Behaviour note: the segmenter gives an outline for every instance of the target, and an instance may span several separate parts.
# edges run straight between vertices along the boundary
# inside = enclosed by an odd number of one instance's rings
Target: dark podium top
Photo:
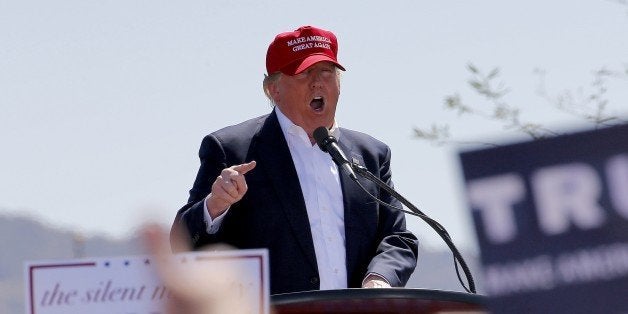
[[[485,298],[479,295],[457,292],[422,289],[388,288],[384,289],[352,289],[311,291],[281,294],[271,296],[271,303],[276,314],[307,313],[446,313],[450,312],[457,313],[485,313]]]

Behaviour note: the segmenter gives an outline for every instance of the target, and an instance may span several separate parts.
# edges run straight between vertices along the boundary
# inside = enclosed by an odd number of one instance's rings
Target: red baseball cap
[[[269,75],[279,71],[285,74],[290,75],[298,74],[317,62],[324,61],[329,61],[335,64],[339,68],[344,71],[344,67],[338,63],[337,58],[338,45],[336,37],[332,32],[311,26],[302,26],[294,31],[278,34],[270,45],[267,52],[266,61],[267,71]]]

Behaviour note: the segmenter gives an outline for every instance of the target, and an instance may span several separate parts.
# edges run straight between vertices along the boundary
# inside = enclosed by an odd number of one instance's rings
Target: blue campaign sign
[[[483,267],[482,285],[489,297],[489,308],[492,313],[628,313],[628,124],[561,136],[552,138],[460,153],[465,180],[467,200],[471,210],[479,242]]]

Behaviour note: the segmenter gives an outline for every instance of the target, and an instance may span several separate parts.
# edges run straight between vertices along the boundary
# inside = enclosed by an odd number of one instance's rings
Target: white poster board
[[[157,276],[157,261],[148,256],[132,256],[126,257],[97,258],[56,261],[35,261],[25,263],[26,314],[72,314],[76,313],[129,314],[165,314],[164,306],[170,296],[170,292]],[[269,270],[267,250],[234,250],[236,251],[193,252],[174,255],[168,265],[173,266],[175,277],[177,270],[184,270],[188,277],[193,274],[200,281],[215,280],[217,287],[224,291],[241,306],[240,311],[244,313],[261,314],[269,314],[269,287],[268,276]],[[221,274],[218,279],[215,274]]]

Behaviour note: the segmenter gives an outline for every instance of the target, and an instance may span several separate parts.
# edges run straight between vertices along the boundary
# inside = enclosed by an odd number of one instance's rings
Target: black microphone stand
[[[401,208],[398,208],[380,200],[365,189],[357,179],[353,179],[368,195],[382,205],[397,210],[419,217],[435,230],[451,250],[454,256],[454,264],[458,278],[458,279],[463,287],[467,292],[476,293],[475,284],[471,272],[464,259],[452,241],[450,236],[443,226],[426,215],[415,206],[380,179],[371,173],[364,167],[351,162],[351,166],[357,174],[373,182],[379,187],[383,189],[412,211],[407,211]],[[470,288],[467,288],[460,277],[458,266],[459,263],[461,266],[468,282]]]

